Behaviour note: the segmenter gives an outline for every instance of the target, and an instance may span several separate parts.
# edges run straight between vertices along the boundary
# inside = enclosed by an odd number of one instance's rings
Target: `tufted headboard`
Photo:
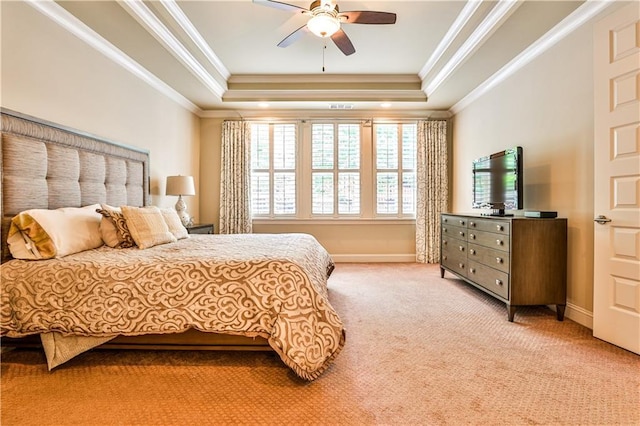
[[[85,133],[4,109],[0,109],[1,120],[0,167],[0,186],[2,242],[2,262],[10,258],[6,238],[11,218],[19,212],[29,209],[54,209],[62,207],[78,207],[98,203],[104,203],[116,206],[124,205],[141,206],[149,204],[149,151],[119,144]]]

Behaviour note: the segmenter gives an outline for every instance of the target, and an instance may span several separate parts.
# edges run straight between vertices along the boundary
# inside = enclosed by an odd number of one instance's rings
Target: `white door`
[[[596,216],[594,222],[594,297],[593,336],[640,354],[640,3],[632,2],[627,6],[618,10],[596,23],[594,33],[594,94],[595,98],[594,139],[595,172],[594,177],[594,206]]]

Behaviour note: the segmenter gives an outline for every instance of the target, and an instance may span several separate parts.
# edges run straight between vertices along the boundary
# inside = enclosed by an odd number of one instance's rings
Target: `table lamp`
[[[193,176],[180,176],[168,176],[166,182],[166,195],[180,196],[175,206],[175,208],[181,221],[184,226],[188,226],[192,224],[192,219],[186,209],[186,204],[182,198],[182,196],[191,196],[195,195],[195,188]]]

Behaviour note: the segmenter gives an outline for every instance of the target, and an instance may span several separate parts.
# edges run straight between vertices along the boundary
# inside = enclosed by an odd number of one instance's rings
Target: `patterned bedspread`
[[[193,235],[189,238],[147,249],[112,249],[105,246],[58,259],[39,261],[12,260],[1,265],[1,304],[0,333],[11,338],[54,331],[64,336],[71,335],[100,337],[181,332],[191,328],[206,331],[265,337],[284,362],[302,378],[312,380],[322,373],[343,347],[345,339],[343,324],[329,302],[326,283],[334,264],[327,252],[312,236],[304,234],[253,234],[249,235]]]

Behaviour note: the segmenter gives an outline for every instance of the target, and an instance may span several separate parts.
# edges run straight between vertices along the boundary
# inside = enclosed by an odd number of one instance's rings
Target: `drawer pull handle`
[[[503,244],[503,241],[498,239],[497,241],[496,239],[496,244],[500,246],[504,245]]]
[[[447,255],[443,255],[442,259],[443,257],[443,260],[447,260],[448,256],[447,258]]]
[[[501,225],[497,225],[497,230],[499,231],[503,231],[504,229],[505,228]]]
[[[459,250],[462,251],[464,251],[464,246],[459,246]]]
[[[470,249],[470,254],[475,255],[476,253],[475,249]]]
[[[447,228],[443,228],[443,232],[446,233],[448,232],[448,229]]]
[[[447,217],[446,219],[445,217],[443,220],[444,223],[447,223],[448,221]]]
[[[475,234],[469,234],[470,239],[475,240],[476,237]]]
[[[502,264],[503,263],[503,259],[499,257],[496,257],[496,260],[498,264]]]
[[[459,263],[459,267],[462,269],[464,269],[464,264],[463,263]]]
[[[497,284],[495,285],[502,286],[503,284],[503,283],[500,279],[496,279],[495,283]]]
[[[475,268],[470,268],[469,271],[470,273],[475,274]]]
[[[472,221],[469,223],[470,228],[471,227],[475,227],[476,225],[476,223]]]
[[[446,240],[444,240],[443,243],[443,245],[447,245],[448,241]]]
[[[464,237],[465,233],[462,231],[460,231],[459,234],[460,236]]]
[[[459,221],[460,225],[464,226],[465,225],[465,221],[461,220]]]

